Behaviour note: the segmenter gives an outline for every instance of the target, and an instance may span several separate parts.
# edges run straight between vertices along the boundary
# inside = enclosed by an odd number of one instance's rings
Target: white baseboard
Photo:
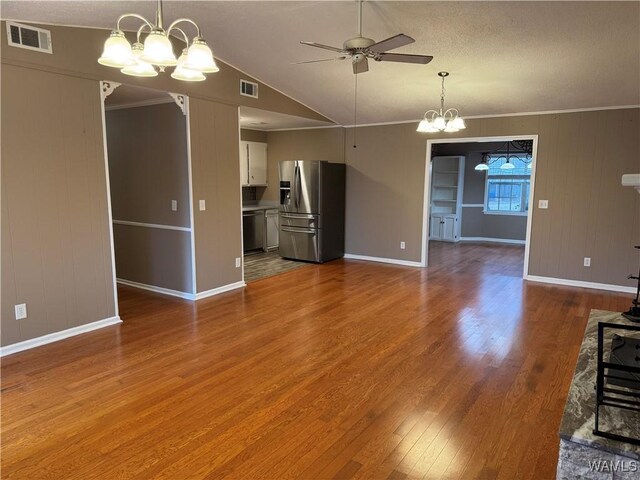
[[[368,261],[376,262],[393,264],[405,266],[416,267],[423,267],[421,262],[410,261],[395,259],[368,256],[358,255],[345,253],[344,256],[345,259],[350,259]]]
[[[28,340],[3,347],[0,348],[0,357],[1,357],[48,344],[74,336],[121,323],[123,323],[119,316],[116,316],[82,325]]]
[[[485,237],[461,237],[459,241],[466,242],[482,242],[501,243],[523,245],[527,244],[525,240],[509,239],[504,239]]]
[[[529,281],[550,284],[585,288],[628,293],[636,293],[636,287],[631,287],[618,285],[606,284],[582,281],[566,279],[529,275],[524,278]]]
[[[194,300],[196,299],[194,294],[151,285],[136,282],[118,278],[117,283],[128,286],[142,289],[154,292],[189,300]]]
[[[198,300],[216,295],[223,293],[240,288],[246,287],[246,283],[244,281],[240,281],[230,284],[226,285],[209,290],[197,293],[195,296],[195,299]]]

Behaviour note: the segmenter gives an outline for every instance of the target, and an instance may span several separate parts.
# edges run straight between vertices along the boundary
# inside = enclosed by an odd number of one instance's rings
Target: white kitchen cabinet
[[[267,186],[267,144],[262,142],[257,142],[241,141],[240,152],[240,172],[241,184],[244,186]]]
[[[442,156],[433,158],[431,170],[430,230],[429,239],[434,240],[457,242],[460,238],[460,224],[464,177],[465,156]]]
[[[457,233],[458,219],[455,214],[448,214],[444,215],[440,214],[432,214],[430,220],[430,239],[433,240],[446,241],[455,242],[459,240]]]
[[[279,223],[278,211],[276,208],[271,210],[266,210],[265,214],[266,228],[266,249],[278,248],[279,244],[279,228],[278,221]]]

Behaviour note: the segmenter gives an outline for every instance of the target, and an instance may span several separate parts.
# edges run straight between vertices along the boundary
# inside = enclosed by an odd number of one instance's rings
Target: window
[[[530,162],[522,160],[515,156],[510,156],[510,162],[515,167],[511,169],[501,169],[502,164],[507,163],[505,155],[489,155],[487,159],[489,166],[486,177],[484,213],[526,215],[529,207],[530,177]]]

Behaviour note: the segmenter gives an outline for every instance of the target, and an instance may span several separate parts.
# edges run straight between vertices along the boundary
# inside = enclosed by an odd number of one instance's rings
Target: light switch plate
[[[15,314],[16,320],[19,320],[27,318],[27,313],[26,304],[22,303],[24,304],[15,305]]]
[[[199,200],[199,210],[201,211],[205,211],[206,209],[206,207],[205,200]]]
[[[539,208],[542,209],[548,209],[548,200],[539,200]]]
[[[401,241],[400,244],[400,249],[405,249],[406,245],[404,241]]]
[[[589,257],[584,257],[584,261],[583,265],[586,267],[590,267],[591,265],[591,258]]]
[[[171,207],[172,211],[177,211],[178,207],[178,203],[177,200],[172,200],[171,203]]]
[[[242,258],[238,257],[236,258],[235,259],[235,267],[238,268],[241,266],[241,259]]]

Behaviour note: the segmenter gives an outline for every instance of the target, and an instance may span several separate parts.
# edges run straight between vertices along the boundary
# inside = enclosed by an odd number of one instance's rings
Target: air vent
[[[240,94],[246,96],[252,97],[254,98],[258,98],[258,85],[259,84],[240,79]]]
[[[11,46],[52,54],[51,34],[50,31],[27,25],[11,22],[6,22],[8,43]]]

